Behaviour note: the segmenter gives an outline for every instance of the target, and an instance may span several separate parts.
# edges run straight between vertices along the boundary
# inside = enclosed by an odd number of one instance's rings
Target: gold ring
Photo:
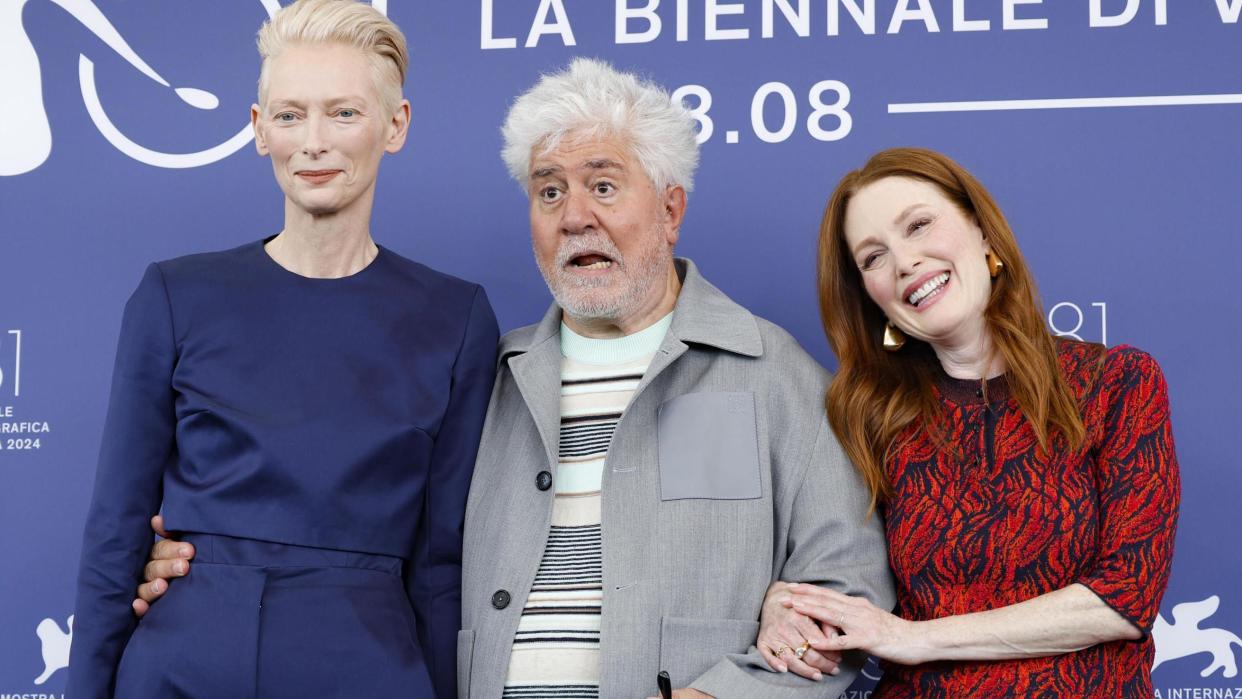
[[[801,660],[810,647],[810,642],[805,640],[802,644],[795,649],[793,651],[797,659]]]
[[[773,656],[779,657],[785,652],[789,651],[791,649],[786,646],[782,646],[773,652]]]

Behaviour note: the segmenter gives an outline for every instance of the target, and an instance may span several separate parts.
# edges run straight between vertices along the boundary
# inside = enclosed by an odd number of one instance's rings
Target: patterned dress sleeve
[[[1145,635],[1149,633],[1168,582],[1180,499],[1180,480],[1173,440],[1166,383],[1158,365],[1150,356],[1132,347],[1110,350],[1095,400],[1108,403],[1088,406],[1086,413],[1102,415],[1095,465],[1100,513],[1100,529],[1095,567],[1076,581],[1086,586]]]

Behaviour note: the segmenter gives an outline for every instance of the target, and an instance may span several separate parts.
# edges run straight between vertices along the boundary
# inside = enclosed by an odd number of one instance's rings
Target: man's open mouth
[[[572,257],[569,262],[569,265],[577,269],[593,270],[600,269],[605,269],[611,267],[613,263],[612,259],[604,255],[597,253],[589,253]]]

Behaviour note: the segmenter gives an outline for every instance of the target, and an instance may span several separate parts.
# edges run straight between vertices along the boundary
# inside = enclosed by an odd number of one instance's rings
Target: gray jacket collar
[[[701,275],[693,261],[686,258],[675,258],[674,263],[682,284],[676,305],[673,321],[662,346],[668,348],[670,341],[684,344],[701,344],[749,357],[760,357],[763,352],[762,340],[755,317],[747,310],[730,299]],[[554,302],[539,323],[507,334],[501,340],[499,355],[502,362],[510,355],[525,353],[547,342],[555,342],[559,355],[559,336],[562,311]]]

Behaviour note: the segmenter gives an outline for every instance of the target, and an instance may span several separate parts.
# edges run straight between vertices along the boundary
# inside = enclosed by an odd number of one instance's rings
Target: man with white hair
[[[514,331],[501,339],[498,370],[467,508],[463,579],[463,628],[457,644],[460,697],[640,697],[656,694],[657,672],[668,671],[677,696],[756,697],[835,697],[850,684],[856,664],[818,683],[771,671],[754,644],[764,591],[776,580],[813,581],[891,608],[893,596],[879,521],[867,515],[867,491],[828,427],[822,401],[829,375],[780,328],[747,312],[706,281],[691,261],[673,257],[698,156],[692,119],[660,88],[598,61],[579,59],[517,98],[504,124],[504,161],[530,198],[532,248],[555,302],[540,323]],[[772,650],[787,659],[816,652],[805,646]]]

